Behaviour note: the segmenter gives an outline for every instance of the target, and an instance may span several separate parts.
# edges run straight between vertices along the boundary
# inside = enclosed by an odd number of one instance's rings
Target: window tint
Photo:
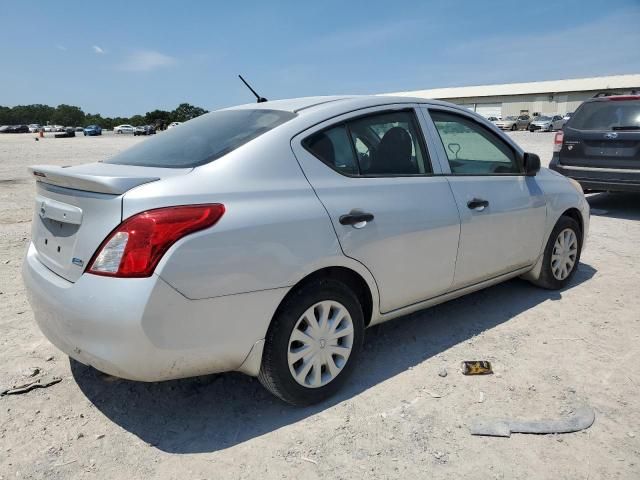
[[[416,175],[431,174],[431,169],[428,157],[419,136],[420,135],[413,112],[405,111],[397,111],[362,117],[316,133],[303,141],[303,146],[325,163],[339,172],[350,175],[376,176],[383,175]]]
[[[629,101],[619,100],[597,101],[583,103],[581,107],[572,115],[568,123],[569,127],[581,130],[624,130],[626,126],[635,129],[640,128],[640,101],[636,100]]]
[[[303,145],[312,153],[330,167],[342,173],[353,175],[358,174],[358,168],[353,153],[347,130],[345,125],[340,125],[335,127],[319,132],[304,140]]]
[[[294,113],[284,111],[260,109],[243,109],[213,112],[191,120],[180,127],[168,130],[134,146],[106,161],[105,163],[172,168],[187,168],[202,165],[217,159],[270,130],[295,117]]]
[[[522,173],[514,151],[503,141],[474,121],[458,115],[439,111],[429,111],[434,122],[446,152],[451,170],[453,174],[472,175],[492,175]]]
[[[405,111],[397,111],[363,117],[347,123],[357,153],[361,175],[421,175],[431,172],[430,166],[419,136],[420,135],[413,112]]]

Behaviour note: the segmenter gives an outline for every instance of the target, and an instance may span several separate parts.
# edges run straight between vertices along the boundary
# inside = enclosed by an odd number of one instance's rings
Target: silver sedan
[[[526,152],[484,118],[452,104],[418,99],[376,96],[303,98],[246,105],[209,113],[143,142],[102,162],[67,168],[43,165],[30,168],[37,183],[31,242],[23,265],[23,276],[38,325],[51,342],[74,359],[116,376],[143,381],[157,381],[234,370],[257,376],[268,390],[289,403],[304,405],[320,401],[337,391],[353,370],[361,353],[365,328],[521,275],[542,288],[558,289],[566,286],[576,271],[589,226],[589,207],[578,184],[541,166],[538,156]]]

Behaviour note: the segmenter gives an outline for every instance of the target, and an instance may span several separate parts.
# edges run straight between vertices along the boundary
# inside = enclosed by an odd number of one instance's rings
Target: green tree
[[[197,117],[209,112],[199,107],[194,106],[187,103],[183,103],[178,106],[171,114],[173,121],[184,122]]]
[[[149,112],[145,113],[145,122],[148,124],[154,125],[158,128],[166,128],[171,121],[171,112],[156,109],[156,110]]]
[[[129,123],[134,126],[137,126],[146,124],[145,117],[141,115],[135,115],[130,118],[128,123]]]
[[[65,126],[78,126],[84,124],[85,118],[84,112],[78,107],[69,105],[61,104],[55,110],[51,119],[53,123]]]

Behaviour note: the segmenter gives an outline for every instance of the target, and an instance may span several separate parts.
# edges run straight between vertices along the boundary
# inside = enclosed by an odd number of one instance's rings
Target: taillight
[[[561,151],[564,139],[564,132],[562,131],[558,131],[555,135],[554,140],[554,144],[553,151],[555,152],[559,152]]]
[[[89,263],[87,272],[98,275],[117,277],[147,277],[151,275],[161,258],[175,242],[187,235],[213,226],[224,215],[225,207],[221,204],[178,206],[150,210],[137,214],[123,221],[102,243]]]

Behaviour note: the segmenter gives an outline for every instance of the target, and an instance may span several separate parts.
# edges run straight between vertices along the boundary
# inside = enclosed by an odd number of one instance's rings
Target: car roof
[[[230,107],[223,110],[254,109],[264,109],[288,111],[294,113],[309,113],[328,108],[335,108],[342,109],[346,111],[388,104],[409,103],[424,103],[451,106],[452,104],[435,100],[415,97],[382,95],[354,95],[348,96],[321,96],[296,98],[275,100],[259,103],[251,103]]]
[[[612,95],[608,96],[596,97],[586,100],[586,102],[609,101],[624,101],[628,100],[631,101],[635,101],[640,100],[640,95]]]

